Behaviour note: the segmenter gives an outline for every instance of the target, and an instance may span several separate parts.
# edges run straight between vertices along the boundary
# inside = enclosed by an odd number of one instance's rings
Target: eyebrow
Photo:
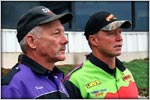
[[[112,29],[111,31],[105,30],[100,30],[104,32],[109,32],[113,31]]]

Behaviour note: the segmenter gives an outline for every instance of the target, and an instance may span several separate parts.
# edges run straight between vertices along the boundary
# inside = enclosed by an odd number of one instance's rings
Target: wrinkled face
[[[121,53],[122,46],[123,40],[121,34],[121,30],[122,32],[121,28],[118,28],[118,29],[111,31],[104,31],[100,30],[97,34],[94,35],[95,40],[94,45],[97,51],[102,54],[106,56],[115,57],[115,56],[119,56]]]
[[[61,61],[65,59],[65,53],[66,47],[64,46],[68,43],[68,39],[65,37],[64,32],[64,28],[59,20],[58,20],[45,24],[41,25],[40,34],[40,39],[39,37],[36,41],[36,47],[37,45],[36,49],[37,53],[41,55],[40,56],[45,58],[47,61],[54,62]]]

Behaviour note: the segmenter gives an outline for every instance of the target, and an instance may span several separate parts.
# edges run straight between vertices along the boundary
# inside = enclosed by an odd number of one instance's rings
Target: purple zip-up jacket
[[[1,81],[2,81],[1,84],[2,85],[1,89],[2,98],[21,98],[25,99],[37,98],[56,98],[56,99],[60,98],[65,99],[65,98],[69,98],[68,94],[61,81],[62,81],[63,77],[63,74],[58,68],[54,67],[53,71],[49,71],[28,57],[24,55],[22,60],[21,63],[22,64],[16,64],[9,73],[4,76]]]

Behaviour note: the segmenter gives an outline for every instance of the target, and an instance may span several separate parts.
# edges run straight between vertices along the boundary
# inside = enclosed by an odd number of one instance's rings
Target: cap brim
[[[105,30],[109,31],[114,30],[120,27],[121,28],[127,29],[131,27],[131,23],[127,20],[117,20],[119,21],[114,21],[102,28],[101,30]]]
[[[64,13],[66,14],[55,15],[52,17],[47,18],[39,23],[38,25],[46,23],[59,19],[60,20],[62,24],[66,23],[72,20],[73,16],[71,13]]]

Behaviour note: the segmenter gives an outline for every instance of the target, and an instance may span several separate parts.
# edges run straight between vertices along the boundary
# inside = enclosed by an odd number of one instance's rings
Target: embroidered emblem
[[[103,96],[104,92],[100,92],[100,93],[95,94],[96,97]]]
[[[52,12],[47,8],[43,8],[42,10],[43,12],[48,14],[52,14]]]
[[[105,89],[96,90],[91,92],[91,94],[97,94],[101,92],[105,92],[106,91],[106,87]]]
[[[106,17],[107,22],[108,21],[111,21],[117,19],[113,14],[110,14],[110,15]]]
[[[104,95],[106,91],[106,87],[105,89],[97,90],[97,92],[95,92],[94,96],[95,94],[95,97],[104,96]]]
[[[129,81],[131,77],[131,75],[125,75],[127,76],[123,76],[122,80],[123,78],[123,81]]]
[[[97,80],[96,80],[92,82],[91,82],[86,85],[87,88],[90,88],[97,85],[101,84],[101,82]]]
[[[36,91],[37,90],[40,90],[44,88],[43,86],[35,86]]]

